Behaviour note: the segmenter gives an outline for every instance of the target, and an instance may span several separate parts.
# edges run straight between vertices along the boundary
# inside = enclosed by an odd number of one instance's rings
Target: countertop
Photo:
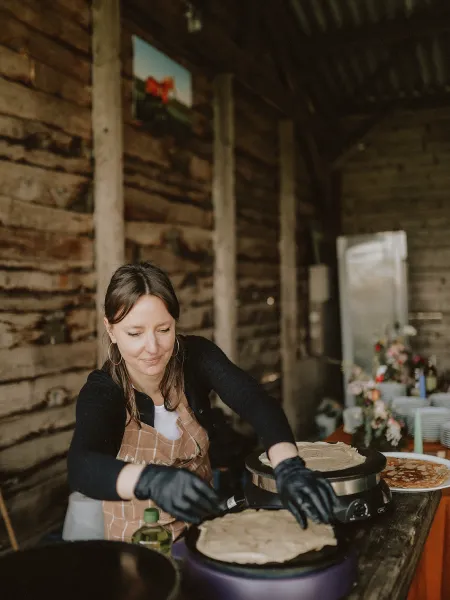
[[[407,597],[409,588],[441,498],[441,491],[420,493],[394,493],[392,507],[389,512],[363,524],[350,524],[349,529],[359,556],[358,565],[358,581],[352,593],[348,596],[346,600],[402,600]]]

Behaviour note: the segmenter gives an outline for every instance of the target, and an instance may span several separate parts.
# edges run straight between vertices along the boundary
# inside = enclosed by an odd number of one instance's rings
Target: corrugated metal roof
[[[305,86],[313,98],[339,114],[366,110],[390,102],[440,97],[445,103],[447,96],[450,104],[450,0],[289,0],[289,6],[299,32],[299,42],[295,50],[299,63],[304,65],[310,74],[305,80]]]

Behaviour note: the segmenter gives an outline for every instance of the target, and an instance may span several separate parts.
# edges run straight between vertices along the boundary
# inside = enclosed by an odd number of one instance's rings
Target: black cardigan
[[[184,340],[186,357],[184,363],[185,392],[187,400],[197,419],[206,430],[211,438],[214,434],[214,424],[209,396],[212,390],[216,392],[225,404],[253,426],[266,449],[279,442],[294,442],[294,438],[283,410],[252,377],[233,364],[213,342],[198,336],[186,336]],[[116,490],[117,478],[125,463],[116,457],[121,445],[126,423],[126,415],[124,393],[105,370],[95,370],[89,376],[78,397],[76,411],[76,425],[68,457],[68,471],[70,488],[91,497],[106,500],[120,500]],[[136,391],[136,402],[143,423],[154,426],[154,404],[147,395]]]

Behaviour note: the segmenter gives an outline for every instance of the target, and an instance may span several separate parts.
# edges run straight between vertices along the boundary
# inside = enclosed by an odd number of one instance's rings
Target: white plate
[[[445,459],[434,456],[424,454],[416,453],[394,452],[386,452],[382,454],[387,457],[417,459],[444,465],[450,469],[450,460]],[[390,487],[391,492],[404,492],[408,493],[427,492],[443,489],[450,487],[450,475],[441,485],[429,488],[399,488]]]

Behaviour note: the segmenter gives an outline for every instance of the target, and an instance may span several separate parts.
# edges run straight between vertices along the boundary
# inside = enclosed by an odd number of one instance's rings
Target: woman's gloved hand
[[[331,523],[333,515],[333,508],[337,502],[337,498],[329,482],[317,472],[308,469],[302,459],[298,456],[283,460],[274,469],[278,493],[284,507],[291,511],[303,529],[307,528],[307,517],[317,523]]]
[[[147,465],[143,470],[136,484],[134,491],[135,497],[140,500],[152,499],[159,507],[176,518],[191,523],[198,523],[208,516],[219,513],[219,498],[214,490],[198,476],[185,469],[159,465]]]

